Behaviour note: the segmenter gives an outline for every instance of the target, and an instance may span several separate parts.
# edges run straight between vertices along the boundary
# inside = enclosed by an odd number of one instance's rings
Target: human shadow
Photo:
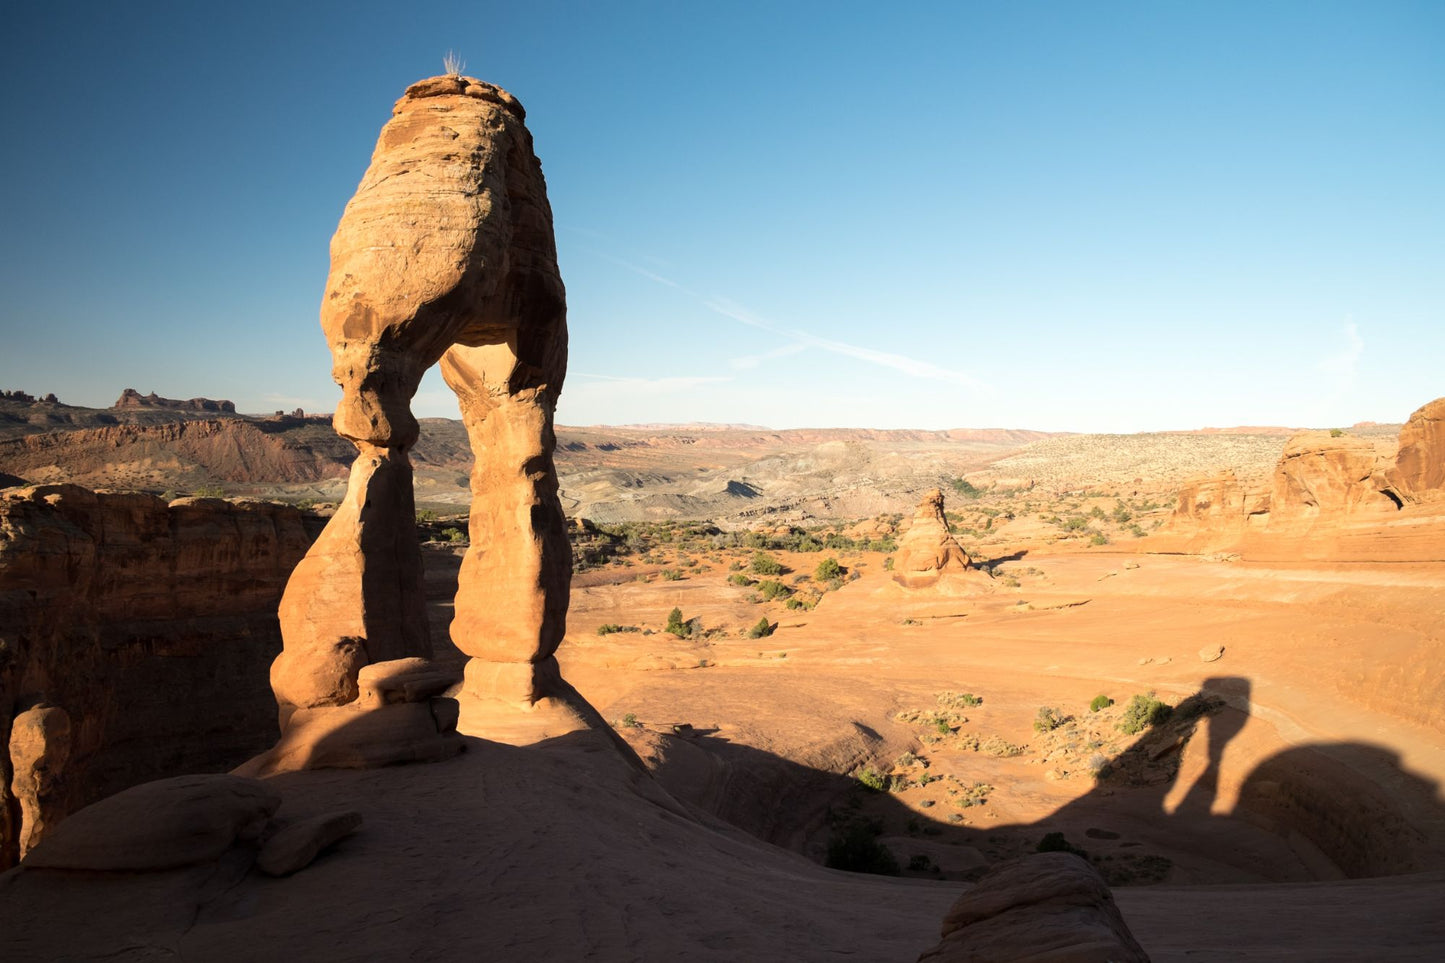
[[[1226,770],[1226,751],[1250,718],[1252,685],[1248,677],[1222,676],[1206,679],[1199,690],[1148,723],[1142,735],[1121,753],[1074,756],[1089,773],[1090,789],[1047,816],[1027,823],[975,825],[969,806],[988,804],[971,797],[964,779],[948,798],[920,809],[918,781],[898,783],[870,789],[854,774],[825,771],[699,732],[658,733],[648,766],[670,793],[762,839],[827,863],[838,842],[863,826],[894,854],[897,870],[905,875],[974,879],[996,862],[1041,849],[1067,849],[1088,857],[1113,885],[1158,883],[1173,878],[1225,881],[1285,881],[1390,875],[1445,867],[1445,812],[1436,783],[1405,770],[1394,750],[1363,743],[1321,743],[1283,749],[1258,763],[1241,781]],[[1204,754],[1185,752],[1200,737],[1206,740]]]

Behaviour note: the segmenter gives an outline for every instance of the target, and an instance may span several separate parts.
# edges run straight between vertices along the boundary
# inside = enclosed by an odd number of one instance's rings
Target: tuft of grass
[[[453,51],[448,51],[443,59],[445,74],[452,77],[460,76],[466,66],[465,61],[461,59],[459,55]]]

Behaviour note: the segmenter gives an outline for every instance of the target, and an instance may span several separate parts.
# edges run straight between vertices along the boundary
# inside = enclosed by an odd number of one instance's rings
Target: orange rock
[[[341,705],[357,697],[357,673],[367,663],[429,655],[409,453],[419,431],[409,403],[424,372],[441,359],[445,380],[457,392],[475,456],[470,548],[463,563],[452,633],[458,648],[474,657],[526,667],[548,661],[563,637],[572,562],[553,461],[553,414],[566,363],[565,293],[557,268],[550,209],[521,106],[508,93],[474,78],[447,76],[422,81],[407,89],[380,135],[372,160],[335,233],[320,320],[333,354],[333,376],[343,390],[334,427],[360,449],[345,502],[293,576],[280,609],[285,647],[271,678],[284,718],[293,708]],[[541,697],[537,685],[528,685],[494,696],[530,701]]]
[[[894,580],[908,588],[919,588],[931,586],[943,575],[950,573],[961,573],[972,568],[969,558],[951,534],[944,512],[944,498],[940,489],[934,489],[925,493],[916,510],[912,524],[900,541],[898,551],[894,559]]]
[[[1419,500],[1445,497],[1445,398],[1439,398],[1414,411],[1400,433],[1398,451],[1395,465],[1389,476],[1391,483],[1406,499]]]

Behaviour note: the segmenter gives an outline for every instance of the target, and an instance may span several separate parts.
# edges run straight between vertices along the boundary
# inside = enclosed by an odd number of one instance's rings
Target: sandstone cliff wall
[[[8,865],[51,823],[88,803],[140,782],[179,773],[228,769],[275,740],[277,728],[266,670],[282,646],[275,612],[287,577],[312,540],[304,515],[288,506],[183,498],[170,504],[148,495],[95,493],[69,484],[8,491],[0,495],[0,867]]]

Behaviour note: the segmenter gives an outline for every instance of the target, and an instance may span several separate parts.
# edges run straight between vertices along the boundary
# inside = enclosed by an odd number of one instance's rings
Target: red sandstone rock
[[[941,490],[933,489],[924,495],[918,506],[911,526],[901,539],[894,563],[894,580],[908,588],[921,588],[933,585],[944,575],[964,572],[972,568],[969,558],[951,534],[944,512],[944,499]]]
[[[273,667],[272,681],[284,718],[293,707],[341,705],[356,697],[358,671],[368,663],[429,654],[420,557],[414,533],[412,473],[407,454],[419,431],[408,405],[423,373],[445,355],[443,374],[459,396],[476,460],[470,548],[462,571],[452,635],[459,648],[476,657],[526,667],[549,660],[564,632],[571,561],[553,463],[553,413],[566,361],[565,295],[558,271],[545,187],[520,105],[505,91],[472,78],[448,76],[419,81],[398,101],[379,139],[370,165],[336,232],[321,319],[343,395],[333,425],[359,448],[346,500],[289,582],[280,612],[286,649]],[[478,694],[525,701],[540,695],[537,685]]]
[[[1396,463],[1389,475],[1390,480],[1404,497],[1413,500],[1424,500],[1445,497],[1445,398],[1439,398],[1414,411],[1400,433]]]
[[[0,819],[0,869],[19,858],[22,836],[30,846],[71,811],[140,782],[189,770],[235,764],[275,739],[264,669],[281,647],[275,610],[286,576],[310,543],[300,511],[280,505],[188,498],[168,504],[149,495],[97,493],[62,484],[0,493],[0,749]],[[13,781],[20,798],[8,806]]]
[[[281,802],[280,796],[260,781],[225,775],[189,775],[141,784],[109,797],[70,816],[27,855],[21,864],[28,869],[59,869],[113,871],[150,871],[190,865],[219,857],[238,840],[257,840]]]
[[[1048,961],[1052,963],[1147,963],[1149,957],[1130,933],[1103,878],[1086,861],[1070,853],[1042,853],[1006,862],[989,871],[951,907],[942,924],[942,941],[919,957],[920,963],[1009,963],[1013,961]]]

